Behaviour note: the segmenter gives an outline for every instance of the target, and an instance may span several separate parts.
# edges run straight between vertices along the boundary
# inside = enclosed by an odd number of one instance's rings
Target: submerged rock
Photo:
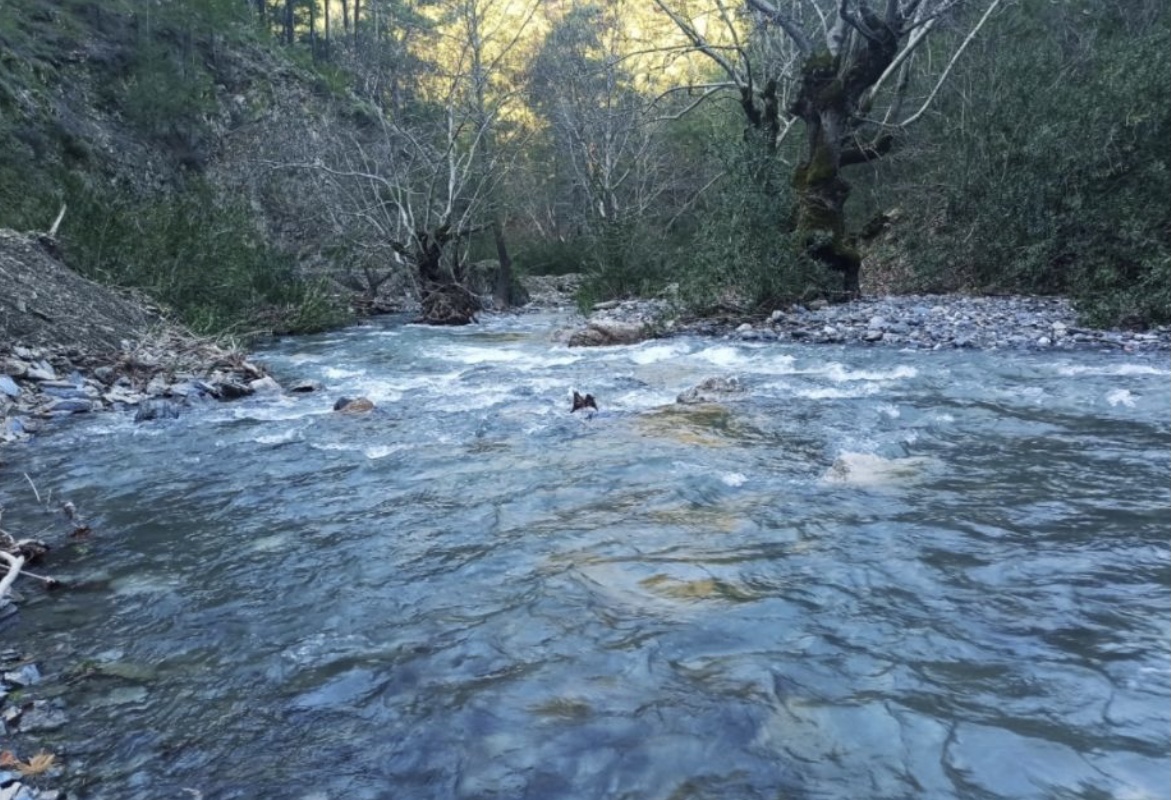
[[[140,405],[135,416],[135,423],[164,419],[177,419],[180,415],[180,405],[172,401],[161,399],[150,399]]]
[[[645,324],[631,323],[614,320],[592,320],[588,322],[587,327],[572,334],[568,342],[569,347],[626,345],[637,343],[650,338],[651,332]]]
[[[334,406],[334,411],[347,414],[358,414],[372,411],[375,407],[372,401],[365,397],[361,397],[353,399],[346,397],[338,398]]]
[[[677,403],[687,405],[721,402],[729,397],[743,392],[743,386],[737,377],[711,377],[678,395]]]

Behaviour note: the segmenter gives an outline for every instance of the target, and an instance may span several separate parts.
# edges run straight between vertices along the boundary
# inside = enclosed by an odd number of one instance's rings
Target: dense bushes
[[[1171,66],[1167,7],[1151,7],[1146,17],[1137,7],[1123,10],[1111,3],[1025,4],[999,23],[953,78],[933,120],[916,132],[916,142],[884,172],[878,170],[875,194],[886,208],[902,209],[897,253],[913,273],[910,288],[1069,293],[1088,322],[1109,325],[1171,321],[1171,186],[1167,142],[1171,140],[1171,106],[1165,93]]]
[[[73,206],[61,231],[68,263],[83,274],[116,285],[140,288],[171,308],[192,328],[203,333],[230,333],[243,336],[271,332],[313,332],[341,323],[347,316],[322,283],[304,280],[297,275],[290,260],[272,250],[259,238],[246,205],[218,203],[208,186],[196,181],[183,192],[144,200],[130,200],[111,191],[79,190],[74,194],[82,199]]]
[[[709,158],[720,166],[723,177],[708,191],[696,216],[691,245],[679,253],[680,297],[689,308],[701,312],[733,307],[744,311],[766,311],[792,302],[826,294],[830,278],[825,269],[806,254],[789,224],[794,200],[784,165],[751,142],[737,141],[710,149]]]

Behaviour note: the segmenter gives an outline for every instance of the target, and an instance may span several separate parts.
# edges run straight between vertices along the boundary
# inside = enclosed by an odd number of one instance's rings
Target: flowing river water
[[[754,344],[685,337],[622,347],[571,350],[552,342],[555,315],[496,318],[466,329],[430,329],[388,320],[327,335],[282,341],[259,355],[282,381],[320,379],[326,392],[199,406],[176,421],[135,425],[126,416],[100,415],[7,451],[0,472],[6,527],[16,527],[29,492],[22,473],[76,503],[96,531],[91,542],[55,553],[50,566],[74,588],[31,597],[3,644],[37,651],[70,721],[41,740],[70,763],[66,785],[77,798],[170,798],[331,800],[458,798],[1167,798],[1171,792],[1171,557],[1171,385],[1168,358],[1095,353],[911,352],[882,348]],[[675,405],[676,394],[710,376],[739,376],[745,392],[719,405]],[[361,418],[330,413],[336,397],[368,395],[379,410]],[[595,394],[602,410],[590,420],[568,413],[572,388]],[[67,683],[54,677],[84,662],[99,674]]]

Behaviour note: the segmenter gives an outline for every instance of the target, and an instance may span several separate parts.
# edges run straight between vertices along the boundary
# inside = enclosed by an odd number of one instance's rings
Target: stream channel
[[[540,314],[495,318],[465,329],[428,329],[389,319],[331,334],[279,341],[257,355],[283,383],[317,378],[325,391],[199,406],[175,421],[140,424],[113,413],[66,425],[6,454],[0,484],[6,527],[18,527],[29,477],[76,504],[96,532],[90,542],[53,553],[48,569],[75,587],[31,596],[2,644],[39,654],[46,692],[75,664],[99,664],[101,674],[57,687],[69,723],[39,740],[70,764],[62,787],[81,800],[179,798],[289,800],[476,798],[768,798],[1167,798],[1171,793],[1171,486],[1171,372],[1166,357],[1086,352],[905,352],[892,347],[768,345],[686,337],[612,348],[568,349],[550,336],[567,318]],[[710,376],[738,376],[745,391],[718,405],[679,406],[676,395]],[[336,397],[368,395],[379,408],[365,417],[331,413]],[[569,413],[572,389],[594,393],[602,410],[590,420]]]

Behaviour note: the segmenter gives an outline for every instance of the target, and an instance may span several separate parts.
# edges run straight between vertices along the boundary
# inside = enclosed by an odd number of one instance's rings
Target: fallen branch
[[[67,205],[63,203],[58,215],[49,230],[47,235],[51,238],[56,238],[57,233],[66,212]]]
[[[34,483],[28,474],[29,473],[23,473],[24,477],[29,484],[33,491],[38,503],[39,504],[43,502],[39,493]]]
[[[8,562],[8,573],[2,578],[0,578],[0,600],[2,600],[9,591],[11,586],[19,575],[26,559],[22,556],[14,556],[4,551],[0,551],[0,560]]]

